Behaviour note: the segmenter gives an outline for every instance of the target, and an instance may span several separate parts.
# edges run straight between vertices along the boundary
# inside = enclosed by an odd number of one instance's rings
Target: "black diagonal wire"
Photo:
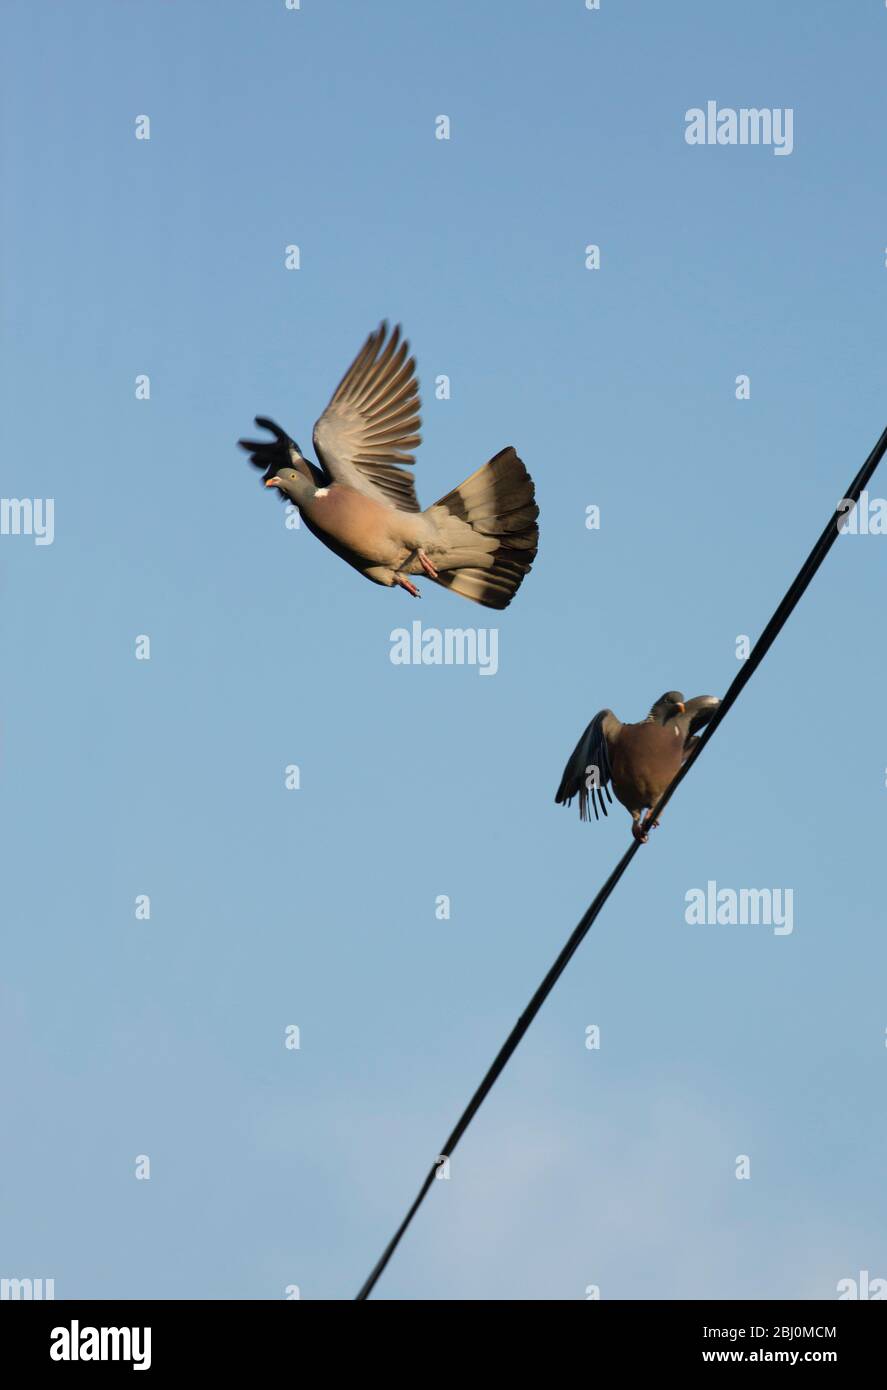
[[[436,1178],[442,1159],[450,1157],[468,1126],[510,1059],[548,996],[638,850],[639,842],[634,840],[615,867],[574,930],[514,1026],[442,1149],[400,1225],[356,1297],[356,1302],[367,1299]],[[773,644],[839,534],[838,521],[842,518],[836,508],[790,587],[735,678],[692,752],[650,815],[651,820],[658,817]],[[887,450],[887,431],[887,427],[844,496],[844,501],[856,504]],[[841,511],[849,517],[849,507]]]

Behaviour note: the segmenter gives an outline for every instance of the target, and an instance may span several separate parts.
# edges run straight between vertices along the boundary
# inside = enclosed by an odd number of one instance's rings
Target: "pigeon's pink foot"
[[[642,824],[636,820],[632,820],[632,833],[634,838],[638,843],[643,844],[647,843],[648,837]]]
[[[417,555],[419,560],[426,575],[433,580],[438,580],[439,573],[422,548],[418,548]]]
[[[420,591],[406,577],[396,573],[395,578],[396,584],[402,587],[413,597],[420,598]]]

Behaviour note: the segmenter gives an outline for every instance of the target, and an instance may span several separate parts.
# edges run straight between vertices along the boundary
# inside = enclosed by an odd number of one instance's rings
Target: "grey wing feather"
[[[710,721],[721,704],[719,697],[709,696],[698,696],[685,702],[685,711],[679,722],[685,736],[682,762],[687,759],[699,742],[698,734]]]
[[[589,820],[589,799],[596,819],[599,819],[598,804],[604,815],[608,814],[603,794],[612,803],[612,796],[609,789],[611,771],[608,743],[616,738],[622,725],[610,709],[604,709],[595,716],[584,731],[566,764],[555,798],[557,804],[570,805],[574,796],[579,795],[580,820]],[[595,780],[592,775],[595,768],[598,774]]]
[[[256,416],[254,421],[256,425],[271,432],[274,437],[271,441],[261,441],[242,439],[238,441],[239,446],[249,453],[251,463],[263,472],[265,482],[281,468],[293,467],[317,487],[325,486],[330,480],[321,470],[299,455],[294,442],[288,434],[269,418]],[[282,502],[289,502],[288,497],[281,490],[278,494]]]
[[[313,438],[318,457],[332,479],[405,512],[420,511],[410,467],[414,464],[413,448],[420,443],[420,403],[414,360],[398,325],[388,337],[385,322],[367,339],[315,425]]]

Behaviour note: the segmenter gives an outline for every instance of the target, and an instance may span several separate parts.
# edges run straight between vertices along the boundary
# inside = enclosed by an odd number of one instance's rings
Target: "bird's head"
[[[651,708],[649,717],[662,724],[666,724],[677,715],[685,713],[685,702],[684,695],[678,691],[668,691],[660,697]]]
[[[305,494],[306,487],[310,486],[310,474],[306,478],[307,464],[304,471],[294,466],[278,467],[272,465],[263,481],[266,488],[277,488],[282,495],[297,504]],[[297,451],[296,457],[304,464],[302,457]],[[291,456],[294,451],[290,449]]]

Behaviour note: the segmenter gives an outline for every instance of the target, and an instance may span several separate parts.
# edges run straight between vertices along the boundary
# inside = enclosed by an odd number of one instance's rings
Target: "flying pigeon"
[[[555,799],[556,803],[569,805],[578,792],[580,819],[589,820],[589,802],[598,820],[597,798],[604,815],[608,814],[603,792],[612,804],[609,785],[611,781],[617,798],[631,812],[633,837],[646,844],[650,827],[660,824],[648,815],[642,823],[642,811],[655,806],[698,741],[698,732],[711,720],[721,701],[714,696],[699,696],[687,701],[679,691],[668,691],[655,702],[643,722],[623,725],[610,709],[600,711],[585,729],[566,765]]]
[[[294,440],[268,418],[256,417],[255,423],[273,434],[273,441],[238,441],[264,475],[264,482],[298,507],[308,529],[335,553],[376,584],[401,587],[416,598],[420,594],[410,577],[423,574],[433,581],[489,608],[504,609],[511,601],[534,560],[539,540],[533,482],[513,446],[504,449],[443,498],[422,512],[414,491],[412,449],[420,443],[419,394],[414,362],[398,325],[389,336],[385,322],[368,337],[314,427],[313,440],[320,467],[307,460]]]

